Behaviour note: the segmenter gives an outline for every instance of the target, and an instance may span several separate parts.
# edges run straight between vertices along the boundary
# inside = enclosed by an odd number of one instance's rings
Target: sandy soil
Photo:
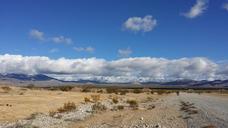
[[[96,94],[94,93],[83,93],[79,91],[67,92],[59,91],[37,90],[33,90],[21,88],[11,87],[11,89],[7,91],[0,88],[0,128],[10,128],[19,124],[23,126],[38,126],[44,128],[63,128],[61,127],[70,128],[202,128],[206,126],[210,126],[213,128],[228,128],[228,95],[222,95],[213,93],[209,94],[181,93],[179,96],[173,93],[160,95],[156,94],[144,93],[137,94],[129,93],[125,95],[107,94],[97,94],[101,96],[100,102],[108,109],[94,114],[92,107],[95,103],[85,103],[84,98]],[[51,110],[55,110],[68,101],[74,102],[78,107],[75,111],[63,113],[56,117],[50,117],[47,113]],[[129,107],[126,101],[131,99],[137,101],[139,106],[136,110]],[[32,114],[37,112],[42,113],[29,120],[22,120],[28,117]],[[123,105],[125,109],[121,110],[114,109],[118,105]],[[113,96],[118,99],[119,103],[114,104],[112,100]],[[13,122],[11,123],[3,124],[6,122]]]
[[[0,122],[9,121],[11,122],[16,120],[25,118],[29,116],[34,113],[47,113],[51,110],[55,110],[60,107],[66,102],[71,101],[69,102],[74,102],[76,105],[80,103],[84,100],[84,97],[88,97],[94,93],[69,92],[57,91],[37,90],[24,89],[20,88],[10,87],[13,89],[6,93],[4,90],[0,89]],[[102,98],[107,96],[106,95],[102,95]]]

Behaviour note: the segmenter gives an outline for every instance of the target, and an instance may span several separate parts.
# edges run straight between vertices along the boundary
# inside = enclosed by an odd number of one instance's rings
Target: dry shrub
[[[134,109],[137,109],[138,107],[138,102],[135,100],[127,100],[127,103],[130,105],[128,106]]]
[[[143,92],[142,89],[134,89],[133,92],[134,93],[138,94]]]
[[[74,102],[66,102],[68,103],[64,103],[64,106],[57,109],[58,112],[61,113],[71,111],[77,108],[76,107],[76,106]]]
[[[65,91],[70,91],[75,87],[71,86],[62,86],[58,88],[60,89],[58,90]]]
[[[155,105],[149,105],[147,109],[147,110],[151,110],[155,108]]]
[[[81,92],[91,92],[91,88],[86,86],[87,87],[82,88]]]
[[[57,113],[58,112],[52,110],[50,111],[49,112],[49,116],[54,117]]]
[[[100,99],[100,95],[91,95],[91,97],[94,102],[98,102]]]
[[[106,88],[106,92],[109,93],[118,93],[118,89],[117,88],[113,88],[109,87],[111,88]]]
[[[19,95],[24,95],[24,92],[20,92]]]
[[[12,90],[10,87],[6,86],[2,87],[1,87],[4,92],[7,93]]]
[[[103,92],[102,88],[101,90],[97,90],[97,93],[103,93]]]
[[[26,88],[31,89],[35,89],[36,88],[34,84],[28,84],[26,87]]]
[[[180,92],[178,91],[176,91],[176,95],[179,96]]]
[[[129,92],[129,91],[125,89],[120,91],[120,95],[127,95],[125,94]]]
[[[119,102],[118,99],[118,97],[113,97],[112,100],[113,103],[116,104]]]
[[[158,90],[156,91],[158,95],[162,95],[168,92],[165,90]]]
[[[107,110],[106,106],[100,103],[100,102],[98,102],[96,103],[92,106],[93,113],[94,112],[104,111]]]
[[[84,100],[86,103],[89,102],[91,102],[91,99],[87,97],[85,97]]]
[[[213,125],[209,125],[208,126],[204,126],[201,128],[217,128]]]
[[[118,105],[117,108],[119,110],[123,110],[124,108],[124,106],[122,105]]]

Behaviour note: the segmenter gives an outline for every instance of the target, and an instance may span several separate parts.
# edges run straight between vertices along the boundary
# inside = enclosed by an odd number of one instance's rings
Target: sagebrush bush
[[[7,93],[12,90],[10,87],[6,86],[2,87],[1,87],[3,91]]]
[[[86,103],[89,102],[91,102],[90,98],[86,97],[85,96],[84,100]]]
[[[91,95],[91,99],[95,102],[98,102],[100,99],[100,95]]]
[[[123,110],[124,108],[124,106],[122,105],[118,105],[117,108],[119,110]]]
[[[57,109],[58,112],[61,113],[71,111],[77,108],[76,107],[76,106],[74,102],[66,102],[68,103],[64,103],[64,106]]]
[[[62,86],[58,88],[62,91],[70,91],[75,87],[71,86]]]
[[[104,111],[107,110],[106,106],[100,103],[100,102],[98,102],[96,103],[92,106],[93,113],[94,112]]]
[[[119,102],[118,99],[118,97],[113,97],[112,100],[113,103],[116,104]]]
[[[138,94],[143,92],[142,89],[134,89],[133,92],[134,93]]]
[[[138,107],[138,102],[135,100],[127,100],[127,103],[130,105],[128,106],[134,109],[137,109]]]

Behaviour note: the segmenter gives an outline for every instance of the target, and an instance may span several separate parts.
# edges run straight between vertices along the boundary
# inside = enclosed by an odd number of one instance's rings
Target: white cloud
[[[51,53],[55,53],[59,51],[59,49],[55,48],[53,48],[48,51]]]
[[[29,34],[32,38],[40,41],[45,41],[57,43],[71,44],[73,43],[72,39],[67,37],[61,36],[47,37],[45,39],[44,34],[44,32],[42,32],[36,29],[32,29]]]
[[[72,44],[72,40],[73,39],[62,36],[55,36],[57,37],[52,37],[51,40],[56,43],[63,43],[68,44]]]
[[[31,38],[32,37],[34,39],[41,41],[45,40],[44,39],[44,33],[36,29],[32,29],[29,34]]]
[[[59,78],[69,80],[77,80],[81,79],[98,80],[112,82],[125,82],[136,81],[143,82],[148,81],[173,80],[182,79],[205,80],[224,79],[228,79],[228,64],[224,65],[220,65],[206,58],[199,57],[193,58],[184,58],[169,60],[171,59],[159,58],[143,57],[127,58],[116,60],[108,61],[104,59],[91,58],[77,59],[65,59],[67,58],[52,59],[42,56],[30,56],[12,55],[6,54],[4,55],[0,55],[0,73],[15,73],[38,74],[36,73],[47,74]]]
[[[74,47],[73,49],[78,52],[90,52],[91,53],[95,51],[96,50],[92,47],[91,46],[87,47],[83,48],[85,47]]]
[[[224,3],[223,6],[223,10],[224,8],[227,12],[228,10],[228,3]]]
[[[191,18],[195,18],[199,16],[207,9],[207,5],[209,0],[196,0],[196,4],[189,10],[189,12],[183,14],[185,17],[193,19]]]
[[[123,58],[128,57],[130,56],[131,53],[132,55],[132,50],[129,48],[125,49],[119,49],[118,52],[118,56],[121,57],[125,57]]]
[[[127,19],[123,25],[124,29],[129,30],[135,32],[139,32],[139,31],[143,32],[147,32],[152,31],[157,24],[157,20],[152,17],[151,15],[148,15],[142,18],[143,17],[131,17]]]

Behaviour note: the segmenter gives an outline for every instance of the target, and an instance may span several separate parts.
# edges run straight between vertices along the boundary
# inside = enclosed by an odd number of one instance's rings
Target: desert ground
[[[53,89],[16,87],[0,85],[0,128],[228,128],[228,95],[226,91],[221,92],[221,91],[212,92],[204,91],[182,91],[170,90],[136,89],[126,91],[113,89],[93,89],[89,90],[76,87],[68,89]]]

